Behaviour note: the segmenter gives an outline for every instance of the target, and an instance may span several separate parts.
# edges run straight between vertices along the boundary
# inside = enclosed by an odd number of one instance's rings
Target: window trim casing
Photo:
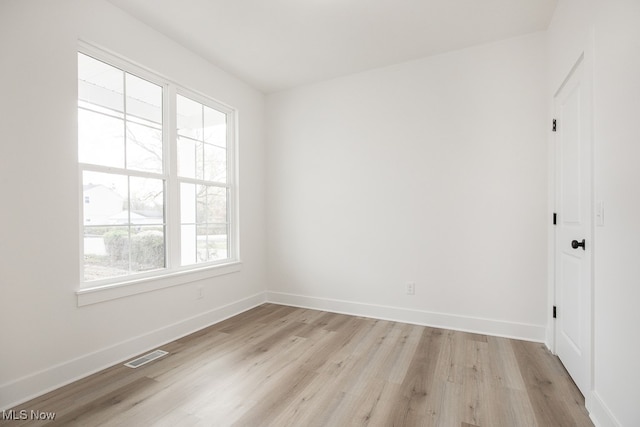
[[[238,110],[202,93],[186,87],[167,77],[116,54],[79,39],[76,51],[160,86],[163,90],[163,165],[163,176],[165,180],[165,268],[148,272],[137,273],[107,279],[85,282],[84,277],[84,197],[78,197],[79,217],[79,286],[76,292],[78,307],[188,283],[240,271],[242,266],[239,249],[238,180],[238,150],[237,145],[238,125]],[[227,259],[184,266],[180,266],[180,205],[177,170],[177,132],[176,99],[177,94],[183,95],[226,114],[227,118],[227,182],[229,198],[228,203],[228,255]],[[77,161],[79,194],[82,195],[83,177],[83,164]]]
[[[238,272],[242,270],[242,261],[235,261],[224,264],[180,271],[175,271],[161,275],[149,277],[138,278],[137,275],[135,280],[124,281],[90,288],[83,288],[76,291],[77,303],[78,307],[94,304],[162,289],[170,287],[183,285],[198,281]]]

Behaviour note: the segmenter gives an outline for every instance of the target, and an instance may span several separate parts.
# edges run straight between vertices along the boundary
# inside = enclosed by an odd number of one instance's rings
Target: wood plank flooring
[[[19,406],[14,410],[56,412],[55,421],[0,420],[0,425],[21,426],[42,425],[87,426],[445,426],[457,427],[542,426],[592,426],[581,395],[558,360],[541,344],[270,304],[266,304],[161,347],[170,355],[136,369],[115,366]]]

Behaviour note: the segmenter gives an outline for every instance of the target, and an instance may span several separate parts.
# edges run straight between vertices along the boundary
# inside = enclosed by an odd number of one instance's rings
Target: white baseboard
[[[269,291],[267,291],[267,301],[273,303],[345,314],[395,321],[420,325],[489,335],[538,342],[545,342],[545,325],[536,325],[448,314],[396,307],[316,297]]]
[[[357,302],[269,291],[265,293],[260,293],[133,338],[89,354],[84,355],[7,383],[0,385],[0,410],[6,410],[58,388],[165,344],[253,308],[266,302],[345,314],[421,325],[537,342],[545,342],[545,326],[463,316]],[[597,393],[593,391],[589,404],[590,417],[596,427],[622,427]]]
[[[604,403],[596,392],[592,392],[588,408],[590,417],[596,427],[621,427],[622,424],[618,422],[610,410]]]
[[[131,359],[135,356],[243,312],[266,302],[380,319],[483,334],[539,342],[543,342],[545,338],[545,326],[519,323],[431,312],[404,308],[290,294],[277,292],[266,292],[257,294],[133,338],[89,354],[84,355],[7,383],[0,385],[0,410],[8,409],[70,383],[78,380],[118,363]],[[615,424],[601,424],[602,427],[619,426]],[[602,404],[603,413],[609,413]]]
[[[8,409],[39,396],[104,369],[132,358],[137,355],[155,348],[260,305],[266,301],[264,292],[257,294],[161,328],[143,335],[135,337],[103,349],[90,353],[23,377],[8,383],[0,384],[0,410]]]

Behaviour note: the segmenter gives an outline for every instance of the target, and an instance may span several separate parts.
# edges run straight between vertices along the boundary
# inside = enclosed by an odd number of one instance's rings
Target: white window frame
[[[206,95],[189,89],[171,80],[112,53],[106,51],[91,44],[80,41],[77,52],[87,55],[114,67],[163,87],[163,176],[165,180],[165,265],[164,269],[93,281],[84,282],[84,213],[83,180],[82,171],[87,170],[119,172],[120,169],[78,163],[79,209],[79,246],[80,250],[79,267],[79,288],[76,292],[78,306],[82,306],[179,285],[240,271],[242,265],[239,254],[238,200],[237,193],[237,110]],[[226,259],[184,266],[180,266],[180,214],[179,183],[177,173],[177,132],[176,97],[179,94],[226,114],[227,120],[227,131],[226,152],[227,156],[228,220],[228,255]]]

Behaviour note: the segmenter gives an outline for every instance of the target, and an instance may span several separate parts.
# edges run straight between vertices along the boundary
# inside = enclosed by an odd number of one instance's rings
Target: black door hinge
[[[554,212],[553,215],[553,225],[557,225],[557,213]]]
[[[553,119],[552,124],[552,131],[555,132],[557,131],[557,120],[555,119]]]
[[[557,318],[557,310],[556,306],[553,306],[553,317],[554,319]]]

